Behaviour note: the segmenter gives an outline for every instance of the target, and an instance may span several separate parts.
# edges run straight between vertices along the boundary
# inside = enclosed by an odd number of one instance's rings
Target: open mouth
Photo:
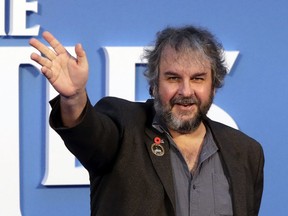
[[[172,107],[175,106],[175,108],[179,110],[179,111],[190,112],[194,110],[195,106],[197,106],[197,102],[196,99],[192,98],[175,98],[171,101]]]
[[[175,104],[177,108],[178,106],[178,108],[187,110],[187,109],[191,110],[194,106],[196,104],[192,103],[187,103],[189,104],[185,103],[186,104],[180,103],[177,103]]]
[[[189,107],[187,106],[192,106],[196,103],[175,103],[176,105],[180,106]]]
[[[188,106],[192,106],[193,104],[194,103],[190,103],[186,104],[188,103],[183,104],[182,102],[182,104],[180,103],[177,105]]]

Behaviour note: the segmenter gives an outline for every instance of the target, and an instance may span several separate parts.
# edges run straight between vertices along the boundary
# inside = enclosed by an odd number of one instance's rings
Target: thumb
[[[81,67],[88,67],[88,62],[87,58],[86,53],[81,44],[77,44],[75,47],[75,51],[77,58],[78,65]]]

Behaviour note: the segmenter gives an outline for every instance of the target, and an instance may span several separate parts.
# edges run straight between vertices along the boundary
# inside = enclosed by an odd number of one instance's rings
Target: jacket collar
[[[247,205],[247,199],[244,189],[247,184],[246,179],[246,174],[245,167],[242,165],[247,161],[243,161],[243,152],[238,148],[241,148],[241,140],[239,140],[239,136],[235,133],[236,129],[227,130],[227,127],[220,123],[213,121],[206,117],[205,121],[210,128],[214,139],[219,149],[221,159],[224,171],[230,183],[232,192],[231,191],[232,197],[234,215],[243,215],[242,209],[248,209]]]

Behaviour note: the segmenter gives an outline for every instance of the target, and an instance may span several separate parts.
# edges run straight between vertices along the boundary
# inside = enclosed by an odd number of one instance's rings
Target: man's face
[[[155,92],[155,108],[158,113],[163,116],[168,128],[173,131],[183,134],[186,134],[195,131],[199,126],[202,121],[203,116],[207,113],[212,103],[214,95],[214,90],[212,86],[212,74],[210,62],[197,52],[189,50],[180,51],[178,52],[169,46],[167,46],[163,51],[160,59],[158,91]]]

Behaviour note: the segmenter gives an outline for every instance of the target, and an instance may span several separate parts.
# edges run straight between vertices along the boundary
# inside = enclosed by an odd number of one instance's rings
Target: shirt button
[[[196,187],[195,184],[193,184],[193,188],[195,191]]]

